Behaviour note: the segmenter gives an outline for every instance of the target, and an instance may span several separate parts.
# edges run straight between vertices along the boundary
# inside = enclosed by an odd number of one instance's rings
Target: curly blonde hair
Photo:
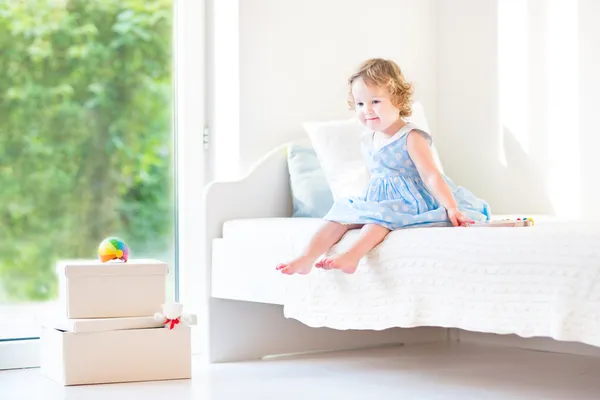
[[[348,103],[352,111],[356,106],[352,93],[352,84],[358,78],[362,78],[366,85],[386,88],[390,96],[393,105],[399,109],[400,117],[409,117],[412,112],[412,101],[413,87],[404,77],[399,66],[394,61],[378,58],[374,58],[363,62],[358,69],[348,80],[349,95]]]

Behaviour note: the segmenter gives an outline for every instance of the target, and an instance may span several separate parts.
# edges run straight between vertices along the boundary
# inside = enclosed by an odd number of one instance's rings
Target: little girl
[[[290,262],[279,265],[275,268],[285,274],[308,274],[314,266],[325,269],[338,269],[346,273],[354,273],[361,258],[381,242],[391,230],[409,227],[438,225],[467,226],[477,221],[490,220],[490,210],[488,204],[464,188],[457,186],[437,168],[431,151],[432,137],[426,132],[403,119],[411,115],[412,87],[405,79],[398,65],[392,61],[380,59],[372,59],[365,61],[349,80],[349,104],[357,112],[360,122],[367,128],[362,145],[371,177],[364,196],[338,199],[324,218],[327,222],[314,236],[303,254]],[[359,240],[346,253],[332,257],[319,258],[341,239],[348,230],[361,228]]]

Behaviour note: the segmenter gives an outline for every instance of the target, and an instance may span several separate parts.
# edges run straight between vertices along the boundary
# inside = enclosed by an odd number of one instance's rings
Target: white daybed
[[[395,231],[367,257],[354,276],[334,271],[316,271],[306,276],[285,276],[275,271],[276,264],[298,255],[322,222],[318,219],[291,218],[292,208],[285,145],[268,154],[240,181],[214,182],[207,187],[205,194],[206,237],[209,293],[209,327],[208,348],[210,361],[217,362],[252,359],[270,355],[309,351],[343,349],[396,343],[401,344],[456,340],[479,340],[580,353],[594,353],[600,345],[600,225],[589,222],[536,218],[536,227],[515,229],[505,228],[429,228]],[[349,232],[337,246],[342,249],[355,241],[357,232]],[[546,338],[526,341],[520,337]],[[514,335],[484,335],[476,332]]]

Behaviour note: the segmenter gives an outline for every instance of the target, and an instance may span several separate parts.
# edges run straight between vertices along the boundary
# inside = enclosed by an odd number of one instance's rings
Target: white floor
[[[438,344],[346,352],[328,353],[291,358],[285,358],[243,363],[210,365],[195,364],[193,380],[69,387],[64,388],[42,377],[37,369],[8,371],[0,372],[0,400],[25,399],[30,400],[95,399],[125,400],[136,399],[152,400],[157,399],[245,400],[348,399],[419,399],[475,399],[479,400],[494,399],[510,400],[517,399],[600,399],[600,358],[466,344],[455,345]]]

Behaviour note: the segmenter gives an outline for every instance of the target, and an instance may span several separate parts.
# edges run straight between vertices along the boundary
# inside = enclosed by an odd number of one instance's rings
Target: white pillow
[[[325,176],[332,192],[334,199],[351,196],[363,196],[370,177],[361,149],[361,137],[366,128],[355,118],[322,122],[307,122],[302,125],[310,139],[321,164]],[[413,105],[413,115],[408,120],[429,133],[429,130],[422,105],[416,101]],[[433,149],[434,157],[441,170],[441,164],[434,146]]]

